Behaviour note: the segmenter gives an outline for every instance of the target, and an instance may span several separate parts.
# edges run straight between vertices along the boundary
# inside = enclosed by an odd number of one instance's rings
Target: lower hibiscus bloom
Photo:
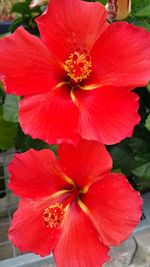
[[[76,146],[69,144],[60,144],[58,151],[59,159],[56,159],[52,151],[46,149],[38,151],[32,149],[22,154],[16,154],[9,166],[9,170],[11,174],[11,178],[9,186],[14,192],[14,193],[22,198],[18,209],[13,218],[9,233],[9,238],[22,252],[29,251],[45,256],[53,252],[58,267],[100,267],[105,262],[109,260],[108,253],[110,245],[117,245],[128,237],[139,222],[140,222],[142,201],[139,195],[130,185],[124,176],[120,174],[111,173],[112,163],[111,157],[102,144],[96,141],[92,141],[80,140]]]

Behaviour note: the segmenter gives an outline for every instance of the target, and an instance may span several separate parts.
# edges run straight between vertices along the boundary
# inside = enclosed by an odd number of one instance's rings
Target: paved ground
[[[131,267],[150,267],[150,229],[142,233],[135,235],[135,236],[137,243],[137,250],[132,262],[130,266]]]
[[[103,266],[106,267],[129,267],[127,266],[134,267],[150,267],[150,229],[148,230],[144,231],[143,231],[134,235],[134,237],[126,241],[119,247],[111,250],[111,261]]]

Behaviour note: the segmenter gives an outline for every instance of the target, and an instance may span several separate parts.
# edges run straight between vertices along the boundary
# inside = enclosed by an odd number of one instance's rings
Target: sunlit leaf
[[[3,118],[3,110],[1,106],[0,109],[0,149],[3,150],[8,149],[12,147],[13,147],[15,138],[16,136],[17,124],[5,121]]]
[[[3,116],[4,120],[11,122],[18,122],[18,108],[19,110],[18,102],[18,98],[14,95],[6,95],[5,101],[3,107]]]

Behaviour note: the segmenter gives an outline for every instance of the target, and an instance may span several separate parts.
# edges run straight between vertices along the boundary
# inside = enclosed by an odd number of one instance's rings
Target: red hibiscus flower
[[[9,232],[9,238],[22,252],[29,251],[45,256],[49,254],[52,250],[58,267],[99,267],[110,258],[107,256],[109,245],[117,245],[128,237],[140,220],[142,202],[138,192],[134,190],[123,175],[110,172],[112,165],[112,160],[104,145],[96,141],[80,140],[77,146],[70,144],[60,144],[58,151],[58,155],[59,159],[56,159],[52,151],[46,149],[38,151],[32,149],[22,154],[16,154],[9,166],[9,170],[11,174],[11,180],[9,186],[15,194],[22,198],[18,210],[15,214]]]
[[[30,135],[34,138],[38,138],[44,140],[49,143],[76,142],[81,137],[88,140],[96,140],[106,144],[112,144],[118,142],[126,137],[131,136],[135,125],[139,122],[138,107],[138,96],[130,90],[138,86],[144,86],[150,78],[150,34],[143,29],[124,22],[117,22],[109,25],[106,19],[107,15],[105,8],[101,3],[90,3],[79,0],[51,0],[45,13],[36,20],[41,35],[40,39],[26,32],[22,27],[17,29],[15,33],[0,40],[0,68],[1,78],[5,84],[6,92],[24,97],[20,104],[19,120],[22,128],[25,133]]]

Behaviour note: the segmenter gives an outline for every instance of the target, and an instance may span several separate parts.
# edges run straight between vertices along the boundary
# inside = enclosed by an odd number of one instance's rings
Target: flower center
[[[43,217],[44,221],[46,227],[50,227],[51,229],[55,229],[61,225],[62,223],[63,225],[65,215],[67,210],[67,206],[73,201],[80,195],[80,191],[76,188],[72,189],[74,190],[70,190],[70,193],[68,197],[61,203],[63,204],[57,203],[51,205],[46,208],[45,209],[43,213]]]
[[[64,67],[67,74],[71,79],[73,81],[76,83],[78,83],[87,78],[91,72],[92,70],[92,64],[90,55],[87,49],[85,49],[77,48],[74,53],[71,53],[68,60],[65,61],[65,63]]]
[[[58,203],[55,204],[50,206],[44,210],[43,217],[46,227],[55,228],[56,228],[63,222],[66,210],[64,206],[62,204]]]

